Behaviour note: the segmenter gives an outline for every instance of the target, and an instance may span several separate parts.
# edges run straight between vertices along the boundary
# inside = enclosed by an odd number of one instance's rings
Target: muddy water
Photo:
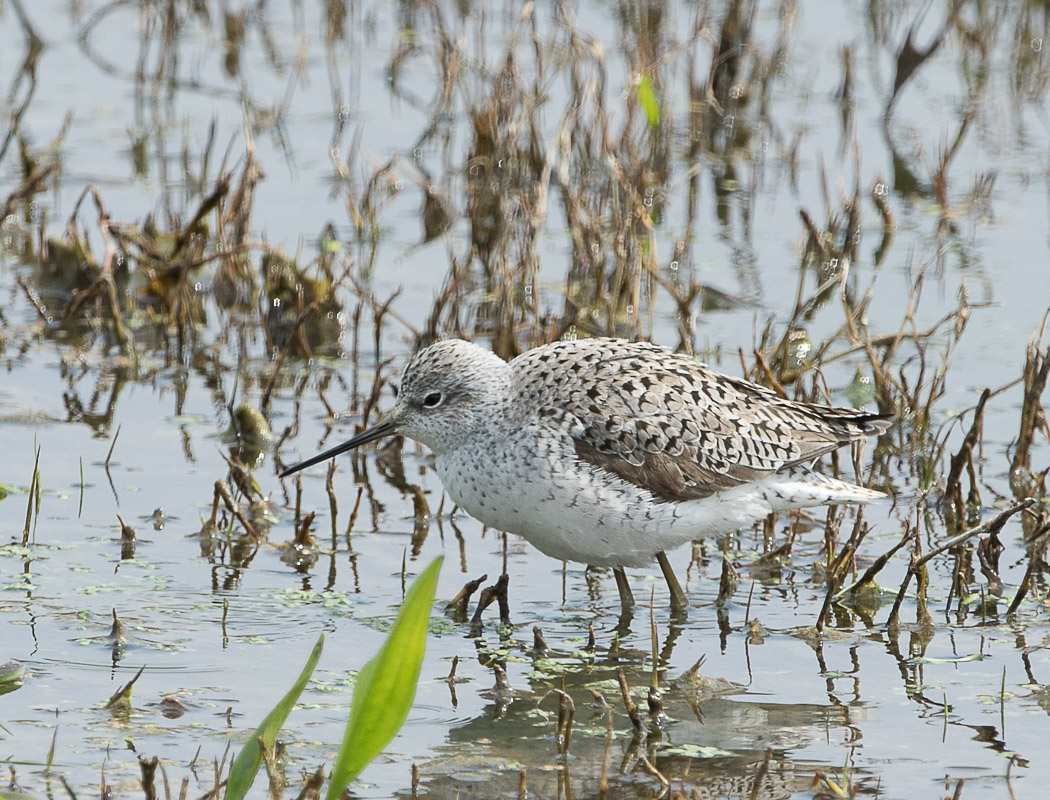
[[[673,4],[665,10],[590,5],[574,10],[332,3],[233,7],[173,4],[0,4],[0,111],[40,166],[59,164],[4,220],[0,267],[0,659],[26,669],[0,701],[0,751],[13,767],[12,790],[94,792],[103,781],[121,797],[140,795],[138,757],[160,756],[169,782],[199,796],[214,784],[213,761],[240,744],[294,679],[319,632],[328,634],[321,666],[286,730],[286,771],[296,792],[299,773],[329,762],[340,740],[355,672],[378,647],[409,579],[440,553],[446,554],[416,706],[399,736],[352,788],[359,797],[410,795],[414,763],[429,797],[515,796],[523,789],[539,796],[596,796],[604,768],[610,797],[659,797],[668,785],[686,796],[746,796],[759,778],[763,797],[812,797],[817,775],[879,797],[960,796],[1040,797],[1045,781],[1046,584],[1039,569],[1015,615],[1005,613],[1030,563],[1023,537],[1039,525],[1018,515],[1001,530],[1001,603],[972,551],[931,560],[923,624],[912,582],[896,628],[889,612],[913,547],[899,552],[876,578],[886,592],[870,607],[835,606],[821,638],[811,634],[826,593],[824,513],[672,553],[693,605],[687,622],[672,623],[658,572],[632,571],[636,596],[655,591],[656,661],[666,714],[635,734],[614,681],[622,669],[642,707],[654,659],[647,608],[623,626],[611,576],[561,564],[452,510],[422,449],[339,463],[335,525],[322,467],[283,483],[276,468],[353,434],[377,376],[393,377],[425,329],[524,346],[556,336],[612,332],[690,348],[732,375],[763,360],[777,368],[776,345],[790,325],[808,392],[816,379],[836,403],[869,403],[876,374],[865,350],[842,336],[848,307],[861,337],[902,342],[886,366],[901,424],[861,461],[874,483],[894,496],[867,509],[858,572],[896,545],[910,523],[927,552],[959,529],[943,513],[940,491],[984,386],[996,389],[984,412],[969,524],[988,520],[1016,499],[1009,470],[1021,419],[1025,349],[1048,310],[1044,12],[1020,3],[960,11],[830,3],[749,7]],[[102,302],[69,313],[79,285],[40,246],[50,236],[62,241],[71,215],[96,263],[107,249],[90,185],[111,221],[172,231],[186,225],[226,170],[234,176],[220,212],[207,211],[198,260],[177,283],[181,307],[155,289],[134,245],[119,300],[135,345],[123,347]],[[269,505],[258,545],[221,506],[219,533],[202,536],[220,478],[230,481],[230,406],[263,400],[274,434],[253,475]],[[488,612],[480,636],[440,610],[468,579],[509,573],[513,631]],[[335,300],[310,335],[309,353],[288,345],[275,309],[293,301],[308,279],[330,279]],[[628,302],[585,299],[587,281],[566,276],[618,256],[652,270]],[[246,303],[223,301],[220,253],[242,245],[247,255]],[[263,253],[299,258],[291,295],[264,286]],[[0,203],[25,184],[17,137],[0,152]],[[314,561],[287,557],[298,510],[316,513]],[[582,167],[567,147],[604,125],[609,151]],[[557,688],[575,702],[569,754],[559,753]],[[637,87],[641,64],[653,75],[659,119],[648,119]],[[142,667],[128,711],[105,709],[105,701]],[[497,145],[490,151],[470,110],[495,110]],[[803,210],[831,249],[808,262]],[[738,576],[727,603],[716,611],[723,554]],[[1046,423],[1035,431],[1030,470],[1047,469]],[[250,197],[235,194],[250,156],[262,171]],[[428,500],[432,520],[416,525],[411,484]],[[501,214],[509,244],[485,228],[485,208]],[[551,652],[534,653],[532,626],[541,627]],[[703,681],[680,677],[703,655]],[[840,547],[855,524],[852,510],[840,521]],[[239,241],[232,233],[237,210],[249,209]],[[385,383],[376,396],[380,413],[393,402]],[[39,448],[39,501],[30,493]],[[521,180],[526,154],[541,166]],[[614,278],[591,280],[609,298]],[[683,308],[671,296],[699,287]],[[805,303],[831,277],[834,290]],[[847,237],[853,195],[859,219]],[[120,517],[136,534],[122,542]]]

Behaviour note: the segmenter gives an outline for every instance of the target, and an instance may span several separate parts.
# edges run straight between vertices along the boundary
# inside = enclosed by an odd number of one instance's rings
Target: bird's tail
[[[776,511],[820,505],[834,505],[848,503],[865,503],[886,497],[885,493],[826,476],[813,470],[805,465],[796,465],[778,474],[775,490],[775,494],[767,496]]]

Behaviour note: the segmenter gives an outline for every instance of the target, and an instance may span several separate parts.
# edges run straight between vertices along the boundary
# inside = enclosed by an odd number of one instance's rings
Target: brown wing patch
[[[767,473],[735,465],[729,474],[704,469],[699,463],[662,453],[639,452],[638,464],[619,455],[602,452],[585,440],[574,439],[575,454],[584,462],[616,475],[625,481],[648,491],[661,502],[678,502],[707,498],[714,494],[764,477]]]

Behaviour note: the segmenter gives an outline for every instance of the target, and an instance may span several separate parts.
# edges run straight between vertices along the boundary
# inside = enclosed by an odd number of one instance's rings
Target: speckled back
[[[531,350],[511,362],[516,406],[535,409],[543,423],[568,433],[581,460],[610,471],[668,502],[703,498],[722,490],[751,482],[795,464],[807,462],[842,445],[887,428],[890,422],[878,414],[790,401],[748,381],[722,375],[691,359],[648,343],[634,343],[613,339],[589,339],[556,343]]]

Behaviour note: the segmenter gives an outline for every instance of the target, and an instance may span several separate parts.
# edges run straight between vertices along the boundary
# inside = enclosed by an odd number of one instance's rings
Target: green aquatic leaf
[[[396,619],[379,652],[360,671],[355,684],[349,717],[344,737],[331,774],[326,800],[336,800],[352,780],[386,747],[403,725],[414,699],[425,648],[431,610],[442,560],[439,556],[416,578],[409,589]]]
[[[251,787],[263,759],[263,753],[260,741],[268,748],[273,748],[280,730],[290,713],[313,672],[322,652],[325,637],[321,633],[304,668],[293,686],[262,722],[231,765],[225,796],[225,800],[241,800]]]
[[[26,673],[25,666],[15,661],[11,661],[0,665],[0,695],[8,693],[16,690],[22,686],[21,679]]]
[[[694,759],[717,758],[721,758],[732,756],[732,753],[716,746],[705,746],[694,744],[684,743],[660,748],[659,752],[661,756],[676,756]]]
[[[652,128],[658,128],[660,121],[660,104],[653,84],[648,75],[642,75],[638,83],[637,90],[637,99],[646,116],[648,124]]]
[[[967,654],[969,655],[946,657],[939,657],[927,656],[908,659],[908,662],[914,664],[954,664],[983,661],[987,655],[980,653]]]

